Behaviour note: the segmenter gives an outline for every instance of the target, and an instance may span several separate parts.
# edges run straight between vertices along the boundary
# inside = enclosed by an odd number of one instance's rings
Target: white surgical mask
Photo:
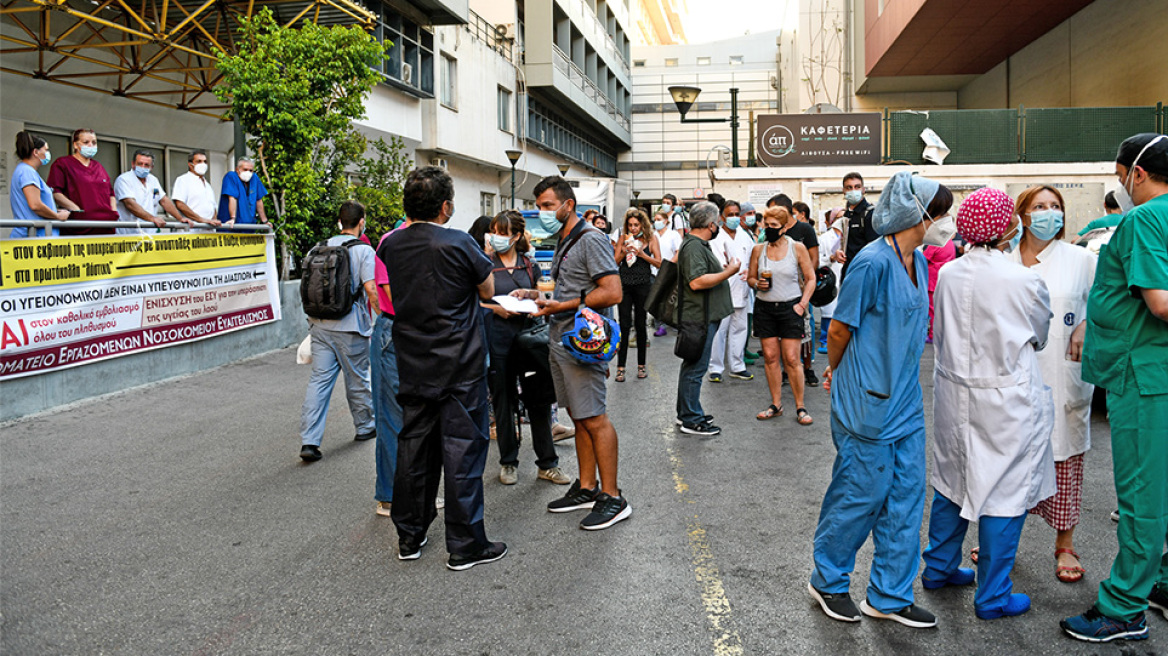
[[[253,171],[243,171],[238,174],[241,181],[247,183],[252,179],[253,175]]]
[[[1128,173],[1123,183],[1119,189],[1115,191],[1116,199],[1119,204],[1122,211],[1126,213],[1135,207],[1135,204],[1131,194],[1132,189],[1129,189],[1129,184],[1133,175],[1135,168],[1144,152],[1153,145],[1166,138],[1166,135],[1160,135],[1145,145],[1141,150],[1128,168]]]
[[[856,205],[863,200],[863,194],[862,190],[849,190],[845,192],[845,197],[847,201],[850,205]]]
[[[208,170],[208,166],[206,162],[202,162],[194,165],[194,171],[197,175],[202,176],[206,174]]]
[[[940,247],[945,245],[956,235],[957,231],[955,220],[951,215],[945,215],[933,222],[927,230],[923,240],[923,245]]]
[[[666,222],[662,220],[654,220],[654,228],[659,231],[664,229],[666,226]]]

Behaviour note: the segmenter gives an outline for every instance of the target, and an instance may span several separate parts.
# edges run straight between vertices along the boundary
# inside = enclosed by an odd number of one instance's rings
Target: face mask
[[[667,203],[665,203],[661,205],[661,210],[664,211],[668,212],[672,210],[672,205]]]
[[[1005,252],[1009,253],[1013,253],[1018,247],[1024,231],[1024,227],[1020,222],[1017,227],[1018,229],[1016,233],[1007,243]]]
[[[1135,169],[1143,153],[1148,150],[1151,146],[1168,137],[1164,135],[1160,135],[1145,145],[1137,155],[1128,169],[1129,172],[1120,188],[1115,193],[1117,202],[1119,203],[1121,210],[1125,213],[1136,207],[1131,194],[1133,190],[1128,188]]]
[[[952,216],[946,215],[933,222],[927,230],[923,239],[923,244],[927,246],[943,246],[947,243],[956,235],[957,231],[955,220]]]
[[[91,159],[96,156],[98,150],[98,146],[83,146],[79,148],[79,152],[84,158]]]
[[[711,240],[716,239],[720,231],[720,227],[716,224],[711,224]]]
[[[1064,220],[1063,211],[1052,209],[1031,212],[1030,217],[1031,219],[1030,230],[1033,236],[1039,240],[1044,241],[1053,239],[1062,228]]]
[[[782,235],[781,229],[772,227],[766,227],[765,230],[765,238],[766,242],[771,243],[777,242]]]
[[[747,227],[754,227],[757,221],[756,216],[757,215],[751,214],[743,217],[743,221]]]
[[[495,252],[501,254],[508,252],[512,248],[513,244],[510,237],[508,236],[493,234],[488,234],[487,236],[490,245]]]
[[[194,171],[198,176],[203,176],[207,173],[208,169],[207,163],[199,163],[194,165]]]
[[[740,224],[741,218],[737,216],[726,217],[725,221],[726,227],[731,230],[737,230]]]
[[[848,203],[852,205],[858,204],[863,198],[863,194],[862,190],[849,190],[845,192],[845,197]]]
[[[51,153],[48,151],[46,151],[44,156],[40,161],[42,165],[48,165],[51,159]]]
[[[654,228],[659,231],[664,229],[666,226],[666,222],[661,220],[655,220],[654,223]]]
[[[142,167],[134,167],[134,173],[138,178],[142,179],[146,179],[150,175],[151,169]]]
[[[542,236],[536,236],[537,239],[544,239],[560,231],[564,224],[559,220],[555,211],[545,210],[539,211],[539,219],[540,227],[545,234]]]
[[[253,171],[244,171],[237,174],[242,182],[247,183],[252,179],[253,175]]]

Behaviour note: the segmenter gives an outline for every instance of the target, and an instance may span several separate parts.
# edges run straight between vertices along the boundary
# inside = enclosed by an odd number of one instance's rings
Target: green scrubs
[[[1129,621],[1147,608],[1147,597],[1157,583],[1168,584],[1168,556],[1163,551],[1168,532],[1168,324],[1154,316],[1142,299],[1140,289],[1168,290],[1168,194],[1158,197],[1126,213],[1108,244],[1101,249],[1096,276],[1088,301],[1086,338],[1082,368],[1083,379],[1107,389],[1112,443],[1114,477],[1120,517],[1117,533],[1119,548],[1109,578],[1100,584],[1097,607],[1107,617]]]
[[[1123,215],[1121,214],[1109,214],[1105,216],[1091,221],[1077,234],[1081,236],[1095,229],[1117,226]]]

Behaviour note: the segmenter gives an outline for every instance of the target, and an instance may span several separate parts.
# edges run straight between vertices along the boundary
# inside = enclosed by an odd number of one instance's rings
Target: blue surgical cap
[[[907,171],[902,171],[895,174],[884,187],[873,214],[873,227],[881,235],[890,235],[912,227],[923,221],[924,217],[923,212],[932,201],[939,187],[939,183],[933,180],[913,175]]]
[[[744,214],[748,212],[754,212],[756,211],[753,205],[749,202],[741,202],[740,205],[740,212]]]

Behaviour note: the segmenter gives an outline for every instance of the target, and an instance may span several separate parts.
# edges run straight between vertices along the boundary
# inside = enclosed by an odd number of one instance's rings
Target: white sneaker
[[[517,467],[513,465],[502,465],[499,475],[499,482],[505,485],[513,485],[518,482],[517,473]]]
[[[389,517],[391,516],[391,502],[377,502],[376,514],[380,516]]]
[[[567,426],[557,422],[553,424],[552,429],[553,441],[557,442],[575,437],[575,430],[574,426]]]

